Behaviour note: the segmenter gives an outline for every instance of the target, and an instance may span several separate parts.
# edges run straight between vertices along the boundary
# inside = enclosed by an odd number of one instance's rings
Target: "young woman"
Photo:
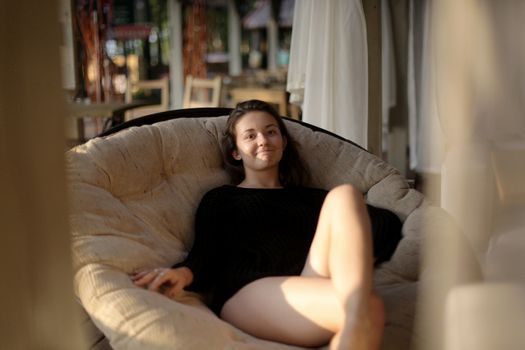
[[[261,101],[251,100],[239,104],[232,112],[227,122],[223,145],[226,166],[239,181],[237,186],[225,185],[210,191],[203,197],[196,214],[194,243],[187,259],[171,268],[142,269],[132,276],[135,284],[174,298],[185,289],[203,293],[209,296],[207,303],[219,317],[246,332],[260,338],[304,347],[318,347],[330,342],[330,349],[378,349],[381,341],[384,318],[382,301],[372,291],[373,256],[370,215],[380,210],[366,205],[360,192],[350,185],[343,185],[328,191],[301,186],[305,172],[293,142],[280,116],[270,105]],[[391,255],[399,238],[399,233],[391,235],[387,255]]]

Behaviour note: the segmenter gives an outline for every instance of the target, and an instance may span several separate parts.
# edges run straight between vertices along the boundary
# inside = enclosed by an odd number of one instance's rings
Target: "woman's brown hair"
[[[268,113],[276,120],[282,136],[286,139],[287,143],[280,162],[279,163],[279,179],[282,186],[298,186],[305,185],[308,175],[306,168],[298,153],[296,144],[288,132],[283,120],[274,107],[264,101],[256,100],[248,100],[237,104],[230,114],[228,118],[222,140],[223,157],[226,169],[237,184],[243,180],[245,175],[242,160],[236,160],[232,154],[236,147],[236,140],[235,127],[237,123],[246,113],[254,111],[260,111]]]

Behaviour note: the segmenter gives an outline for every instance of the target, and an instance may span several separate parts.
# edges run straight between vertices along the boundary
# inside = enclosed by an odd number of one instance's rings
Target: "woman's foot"
[[[330,343],[329,350],[378,350],[380,347],[384,329],[385,317],[384,305],[382,299],[374,293],[370,299],[369,307],[352,318],[352,321],[347,319],[340,331],[334,335]],[[353,314],[351,311],[346,316]]]
[[[335,334],[330,343],[329,350],[376,350],[372,348],[372,337],[369,322],[361,320],[356,323],[358,324],[349,325],[345,326],[342,330]]]

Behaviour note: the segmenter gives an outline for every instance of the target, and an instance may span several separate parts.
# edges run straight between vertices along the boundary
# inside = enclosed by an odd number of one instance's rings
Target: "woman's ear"
[[[232,157],[236,160],[241,160],[241,157],[237,150],[236,149],[232,151]]]
[[[287,145],[287,140],[286,136],[283,135],[282,137],[283,139],[283,149],[285,149]]]

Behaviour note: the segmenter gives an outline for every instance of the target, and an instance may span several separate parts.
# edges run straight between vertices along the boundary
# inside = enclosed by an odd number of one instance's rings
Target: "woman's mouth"
[[[262,150],[257,152],[258,155],[262,155],[271,153],[274,151],[272,150],[268,149],[266,150]]]

